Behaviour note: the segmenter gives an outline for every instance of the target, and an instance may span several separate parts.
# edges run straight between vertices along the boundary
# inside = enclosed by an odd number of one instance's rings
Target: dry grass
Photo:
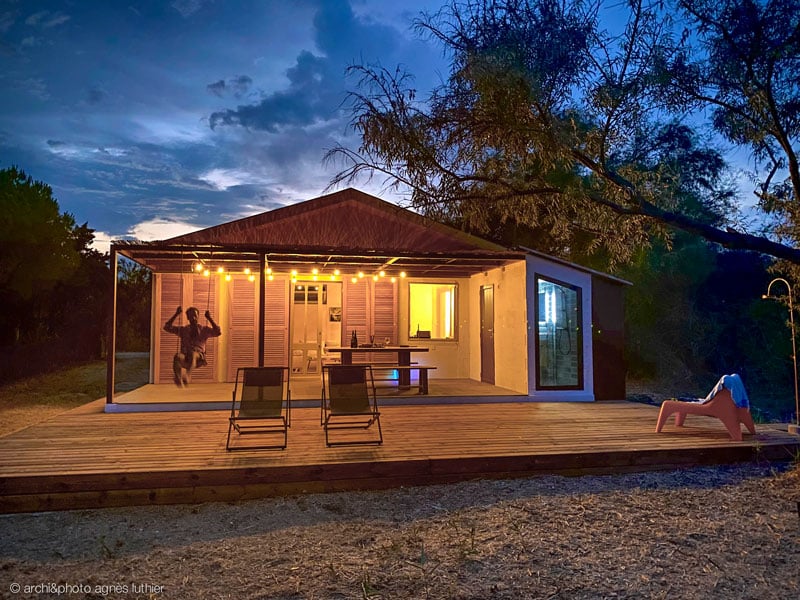
[[[142,507],[0,516],[0,598],[127,598],[212,599],[223,598],[390,599],[577,598],[786,599],[800,597],[800,470],[784,471],[785,465],[748,465],[663,472],[574,478],[552,476],[508,481],[484,481],[384,491],[308,495],[228,504]],[[9,389],[0,391],[0,415],[35,399],[38,419],[44,409],[64,410],[94,396],[82,384],[84,375],[64,374],[70,391],[58,391],[61,379],[21,384],[16,393],[25,393],[28,400],[9,398]],[[40,584],[66,587],[35,588]]]
[[[27,378],[0,387],[0,436],[48,419],[70,409],[104,397],[106,393],[106,361],[98,361],[39,376]],[[120,387],[128,389],[147,382],[148,377],[149,359],[147,354],[132,354],[118,354],[117,361],[116,378]]]

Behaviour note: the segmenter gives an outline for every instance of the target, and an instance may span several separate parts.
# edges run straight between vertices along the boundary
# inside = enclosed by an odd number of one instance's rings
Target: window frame
[[[449,280],[447,281],[409,281],[406,288],[407,292],[407,311],[408,325],[406,333],[409,340],[418,340],[442,342],[448,343],[458,341],[458,329],[459,283],[456,281]],[[452,287],[453,296],[452,305],[452,313],[450,319],[451,323],[452,337],[447,338],[443,337],[434,337],[431,330],[431,338],[421,338],[416,336],[416,330],[413,330],[412,307],[412,294],[411,290],[414,285],[435,286],[448,286]]]
[[[572,391],[585,389],[584,376],[585,365],[583,348],[584,344],[583,315],[583,288],[578,285],[536,273],[534,279],[535,300],[534,305],[534,312],[535,370],[535,385],[537,390],[546,391]],[[573,385],[542,385],[539,321],[540,322],[540,310],[539,283],[542,281],[569,289],[575,292],[577,296],[576,305],[576,310],[578,317],[578,333],[576,337],[577,345],[576,352],[578,361],[577,370],[577,383]]]

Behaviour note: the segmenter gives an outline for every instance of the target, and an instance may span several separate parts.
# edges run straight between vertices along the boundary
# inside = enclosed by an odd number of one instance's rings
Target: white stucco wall
[[[591,313],[592,281],[589,273],[576,269],[564,264],[549,261],[537,256],[526,257],[527,268],[526,278],[528,303],[527,304],[528,360],[528,395],[535,400],[550,401],[594,401],[593,386],[593,372],[591,324]],[[582,316],[581,328],[583,359],[583,390],[536,390],[536,340],[535,336],[536,280],[537,275],[576,286],[581,289]]]
[[[528,336],[526,328],[526,262],[520,261],[504,267],[490,270],[471,277],[469,294],[470,302],[469,324],[471,333],[470,338],[470,378],[480,381],[481,377],[480,320],[480,308],[481,288],[485,286],[493,286],[494,317],[495,385],[523,394],[528,393],[528,373],[527,356]]]
[[[424,346],[430,348],[429,352],[412,354],[412,360],[422,365],[436,366],[436,370],[430,372],[430,378],[469,378],[470,368],[469,363],[471,330],[469,321],[470,311],[470,283],[468,279],[459,278],[447,279],[421,278],[408,278],[398,287],[399,311],[399,343],[415,346]],[[456,339],[451,341],[409,339],[409,292],[408,283],[433,283],[438,284],[455,283],[457,287],[456,323],[457,331]]]

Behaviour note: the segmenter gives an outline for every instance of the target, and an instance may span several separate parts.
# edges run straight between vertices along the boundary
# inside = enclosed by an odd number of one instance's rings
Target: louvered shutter
[[[173,381],[173,360],[175,353],[179,351],[180,345],[179,337],[164,331],[163,326],[169,318],[173,316],[177,307],[183,307],[183,302],[181,296],[181,274],[156,274],[158,298],[158,317],[156,342],[157,346],[156,351],[157,359],[155,383],[165,383]],[[174,325],[186,324],[185,314],[175,320]]]
[[[229,327],[230,331],[225,333],[229,338],[228,381],[234,381],[238,368],[257,366],[257,339],[256,335],[258,326],[257,313],[257,284],[242,276],[235,276],[228,287],[230,312]]]
[[[376,343],[383,343],[387,337],[392,345],[398,343],[397,285],[389,281],[378,281],[373,284],[373,303],[372,333]]]
[[[369,282],[361,280],[355,283],[347,281],[343,282],[343,345],[349,345],[353,331],[355,330],[360,344],[369,342]]]
[[[204,316],[205,311],[209,310],[216,322],[219,318],[217,311],[217,297],[218,281],[216,276],[204,277],[193,276],[193,282],[191,296],[191,306],[197,307],[200,312],[199,323],[203,325],[209,325]],[[198,382],[213,382],[217,380],[216,375],[218,352],[218,338],[210,338],[206,343],[206,366],[196,369],[192,373],[192,380]]]
[[[277,280],[267,281],[265,288],[265,323],[264,366],[289,366],[288,351],[288,312],[289,308],[288,287],[288,280]]]

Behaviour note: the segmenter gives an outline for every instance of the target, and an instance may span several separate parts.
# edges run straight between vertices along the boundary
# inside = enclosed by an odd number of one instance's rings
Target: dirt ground
[[[355,492],[311,495],[226,504],[126,508],[0,516],[0,598],[338,599],[633,598],[738,598],[796,600],[800,595],[800,526],[798,469],[780,472],[777,465],[747,465],[666,472],[571,478],[555,476],[516,480],[484,481],[376,492]]]

